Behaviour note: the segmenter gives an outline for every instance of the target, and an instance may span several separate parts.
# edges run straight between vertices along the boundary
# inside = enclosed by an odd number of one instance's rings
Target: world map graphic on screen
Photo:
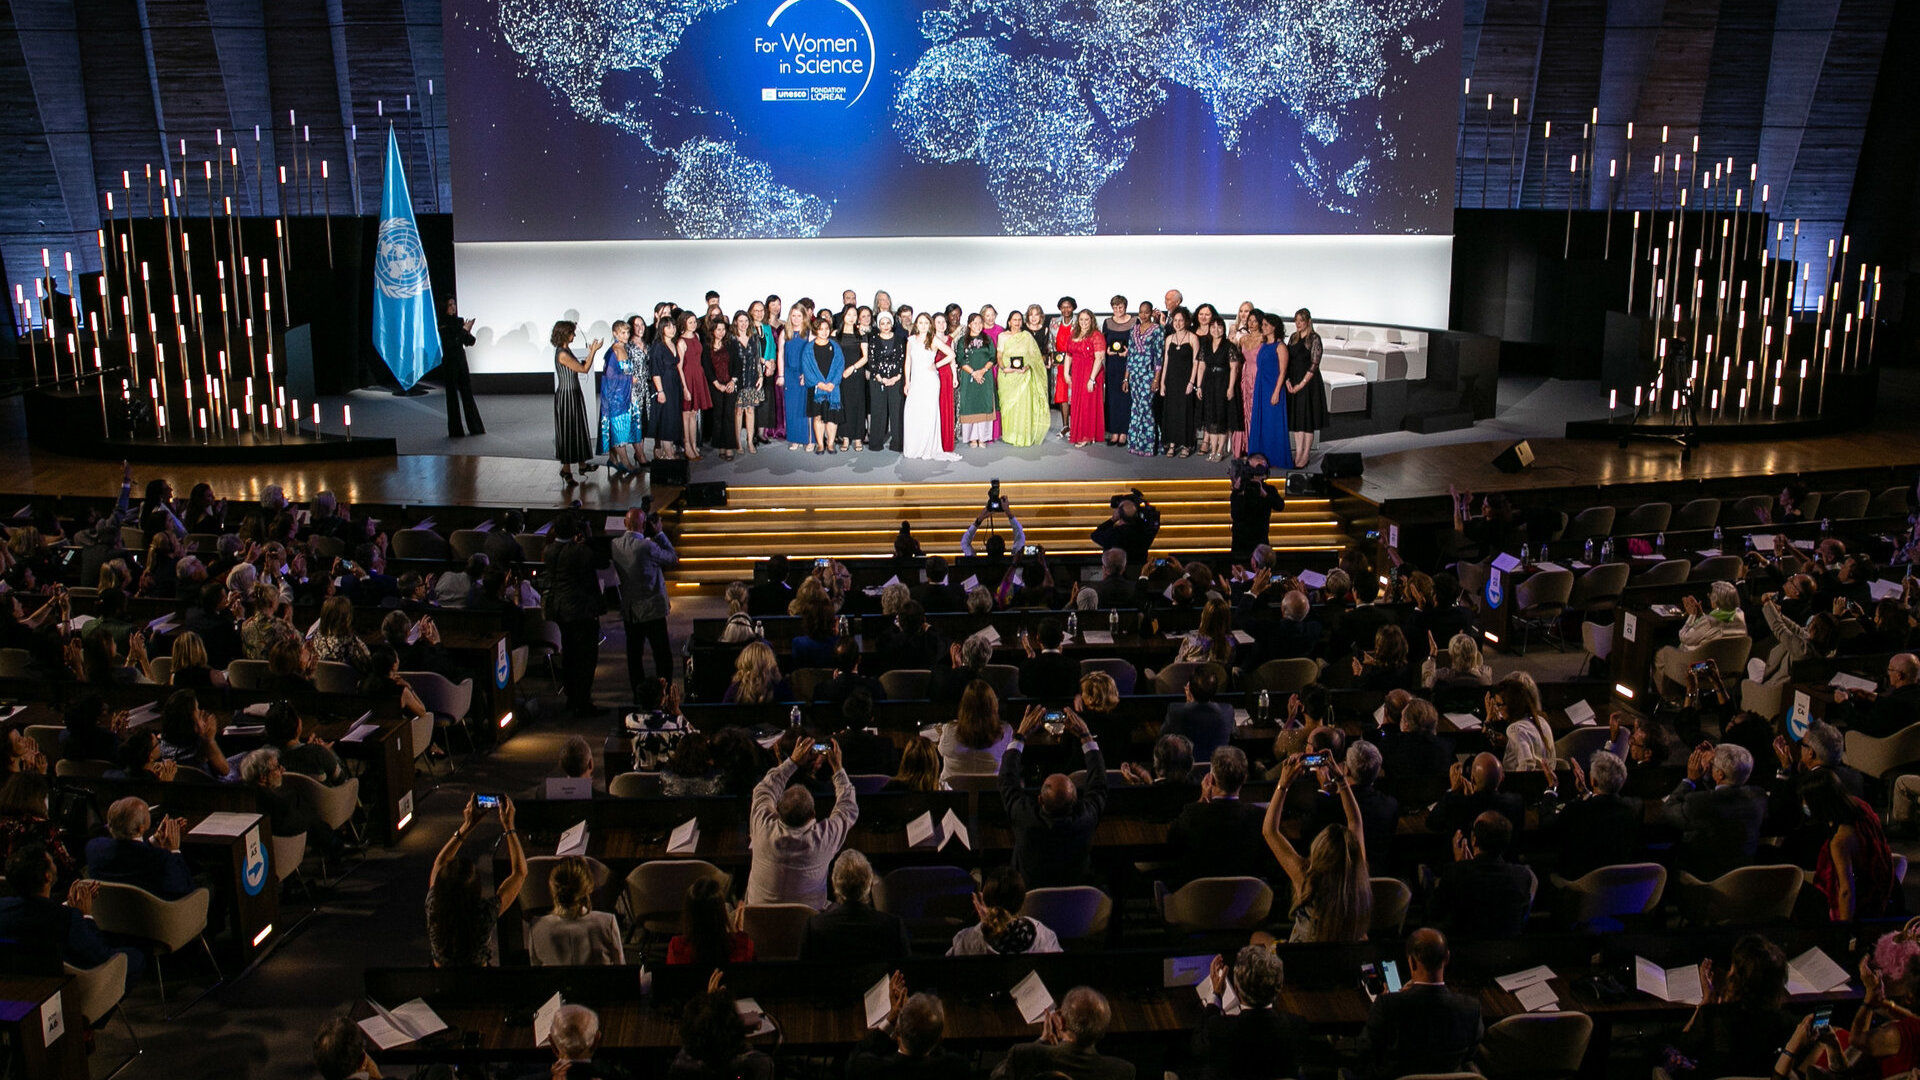
[[[1452,196],[1461,0],[447,0],[446,38],[459,236],[462,241],[745,237],[1449,232]]]

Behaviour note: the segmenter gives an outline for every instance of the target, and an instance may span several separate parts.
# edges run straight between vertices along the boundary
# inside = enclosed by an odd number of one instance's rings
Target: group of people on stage
[[[957,303],[932,312],[899,306],[882,290],[865,306],[847,289],[837,314],[803,298],[788,308],[774,295],[727,315],[716,292],[707,292],[704,313],[660,302],[650,323],[638,314],[612,323],[612,341],[592,340],[583,359],[572,350],[578,329],[570,320],[554,324],[556,455],[566,482],[603,453],[611,470],[625,477],[654,458],[700,460],[703,445],[725,461],[776,441],[819,455],[885,449],[912,459],[959,461],[958,447],[1035,446],[1047,436],[1054,407],[1062,414],[1061,437],[1077,447],[1099,442],[1141,455],[1204,456],[1213,461],[1262,453],[1269,460],[1304,467],[1327,413],[1321,342],[1306,308],[1288,317],[1242,302],[1230,322],[1209,302],[1187,307],[1179,290],[1168,290],[1163,309],[1115,295],[1106,318],[1064,296],[1051,316],[1037,303],[1001,318],[992,304],[968,315]],[[598,374],[598,428],[591,425],[580,375]]]

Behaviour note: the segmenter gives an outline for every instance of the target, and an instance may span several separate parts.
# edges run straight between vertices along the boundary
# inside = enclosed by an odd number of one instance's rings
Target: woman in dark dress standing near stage
[[[590,359],[584,362],[575,357],[569,347],[576,334],[575,322],[562,320],[554,325],[550,338],[554,351],[555,375],[555,446],[561,477],[567,484],[576,481],[570,466],[578,463],[582,473],[592,472],[597,466],[589,460],[593,454],[593,443],[587,423],[584,396],[578,376],[591,372],[591,358],[597,356],[603,342],[597,338],[588,345],[587,354]]]
[[[747,311],[735,311],[729,343],[735,361],[738,393],[735,403],[736,414],[732,422],[744,441],[740,449],[748,453],[757,453],[757,409],[763,400],[760,346],[754,335],[756,327]]]
[[[714,423],[710,431],[711,443],[723,461],[731,461],[739,448],[738,425],[736,411],[739,392],[739,374],[743,365],[726,322],[716,315],[708,324],[709,332],[706,354],[711,375],[711,394]]]
[[[864,448],[868,416],[866,367],[867,359],[866,339],[861,326],[861,309],[850,305],[841,312],[836,330],[836,341],[840,346],[844,362],[840,390],[841,402],[838,438],[842,449],[860,450]]]
[[[1292,467],[1299,470],[1306,467],[1315,435],[1327,423],[1328,413],[1325,387],[1320,371],[1322,356],[1322,340],[1313,328],[1309,309],[1301,308],[1296,311],[1294,318],[1294,333],[1287,343],[1287,369],[1288,419],[1292,442]]]
[[[652,405],[648,430],[655,440],[655,460],[672,460],[684,439],[683,394],[680,375],[682,354],[679,341],[679,324],[670,313],[665,317],[656,320],[654,341],[649,349],[648,360],[652,389]]]
[[[1280,315],[1273,313],[1260,313],[1259,320],[1258,344],[1245,450],[1248,457],[1263,455],[1269,464],[1290,462],[1293,450],[1289,442],[1287,415],[1289,403],[1284,393],[1285,359],[1281,341],[1285,331]]]
[[[713,406],[709,384],[710,376],[705,356],[705,343],[701,340],[698,315],[687,310],[678,316],[676,326],[681,363],[680,374],[683,395],[682,406],[682,443],[687,461],[702,460],[697,448],[701,437],[698,425],[698,416]]]
[[[1195,440],[1194,387],[1195,365],[1198,341],[1190,328],[1191,319],[1188,310],[1181,306],[1168,313],[1165,361],[1156,388],[1161,396],[1161,439],[1166,456],[1190,456]]]
[[[1237,395],[1232,394],[1238,383],[1240,354],[1238,348],[1226,339],[1224,324],[1215,318],[1198,330],[1199,340],[1198,362],[1201,366],[1197,399],[1202,452],[1212,461],[1221,461],[1226,457],[1230,415],[1238,408]]]
[[[1118,446],[1126,445],[1131,414],[1129,399],[1127,372],[1129,345],[1135,323],[1124,296],[1116,295],[1111,298],[1112,316],[1103,321],[1102,328],[1106,340],[1105,363],[1105,390],[1106,444]]]

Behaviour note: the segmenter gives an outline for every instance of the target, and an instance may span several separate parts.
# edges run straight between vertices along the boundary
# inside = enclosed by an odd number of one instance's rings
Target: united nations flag
[[[390,125],[381,214],[374,254],[373,338],[375,347],[406,390],[441,362],[441,349],[426,257],[416,226],[404,167],[394,131]]]

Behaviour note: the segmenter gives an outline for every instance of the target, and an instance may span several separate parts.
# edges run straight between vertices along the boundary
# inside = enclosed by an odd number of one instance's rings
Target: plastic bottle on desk
[[[1592,564],[1595,556],[1595,546],[1593,538],[1586,539],[1583,551],[1584,552],[1583,561]]]
[[[1110,634],[1117,638],[1120,624],[1120,618],[1118,610],[1110,610],[1109,615],[1108,622]]]
[[[1713,536],[1714,546],[1717,550],[1722,549],[1724,540],[1724,534],[1723,530],[1720,526],[1716,525],[1713,531]]]
[[[1666,544],[1664,532],[1661,532],[1656,535],[1655,545],[1657,553],[1664,554],[1666,549]]]
[[[1077,639],[1079,632],[1079,627],[1076,611],[1069,611],[1067,616],[1066,625],[1066,632],[1069,639]]]

